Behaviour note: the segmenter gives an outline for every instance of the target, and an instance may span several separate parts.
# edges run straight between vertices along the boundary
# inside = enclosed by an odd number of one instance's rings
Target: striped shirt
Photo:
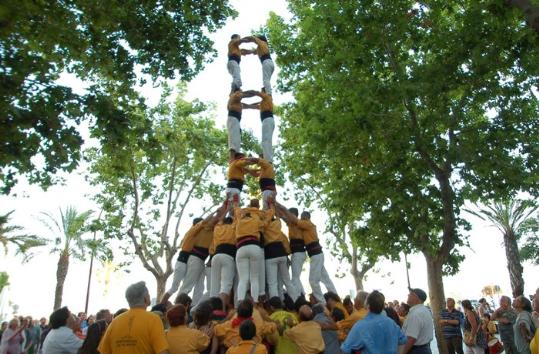
[[[461,326],[464,321],[464,317],[463,313],[455,309],[450,312],[445,308],[440,315],[440,319],[445,320],[459,320],[459,325],[448,324],[444,324],[442,330],[445,339],[456,337],[462,337]]]

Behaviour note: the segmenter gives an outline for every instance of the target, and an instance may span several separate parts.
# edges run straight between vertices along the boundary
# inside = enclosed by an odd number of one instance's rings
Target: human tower
[[[204,219],[194,218],[192,226],[184,236],[175,268],[172,286],[166,292],[162,300],[164,304],[177,291],[188,294],[193,291],[193,307],[208,297],[220,296],[224,303],[238,302],[250,296],[255,303],[277,296],[283,299],[285,291],[295,302],[305,292],[299,276],[308,254],[310,258],[309,281],[313,297],[321,303],[325,303],[321,287],[322,282],[328,291],[337,292],[324,264],[324,257],[315,226],[311,221],[309,212],[304,211],[299,219],[296,207],[288,209],[276,201],[276,189],[272,139],[275,126],[271,82],[274,66],[266,37],[261,35],[241,37],[235,33],[228,44],[228,59],[227,68],[232,78],[229,98],[227,123],[229,158],[225,201],[217,211]],[[240,125],[243,109],[259,109],[262,131],[261,145],[263,153],[260,157],[247,156],[241,152],[241,134]],[[259,91],[253,90],[242,91],[241,71],[240,66],[242,56],[257,55],[261,63],[263,88]],[[247,208],[242,208],[240,198],[246,175],[258,179],[262,197],[262,209],[258,199],[251,199]],[[242,99],[259,96],[262,101],[252,104],[243,103]],[[281,218],[288,225],[288,238],[282,231]],[[254,42],[256,47],[247,50],[240,45]]]

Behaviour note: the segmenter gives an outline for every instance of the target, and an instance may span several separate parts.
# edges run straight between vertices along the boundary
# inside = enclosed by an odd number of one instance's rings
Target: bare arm
[[[406,344],[404,345],[402,350],[402,354],[406,354],[409,352],[416,342],[416,339],[408,336]]]
[[[288,209],[281,204],[275,201],[276,209],[278,211],[278,215],[286,221],[293,224],[297,224],[299,220],[296,216],[289,212]]]

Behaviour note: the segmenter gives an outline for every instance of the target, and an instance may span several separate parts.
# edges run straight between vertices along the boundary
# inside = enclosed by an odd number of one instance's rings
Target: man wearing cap
[[[407,338],[407,342],[404,346],[402,353],[421,354],[431,354],[430,343],[432,341],[434,329],[432,314],[430,310],[423,305],[427,297],[426,293],[422,289],[416,288],[415,289],[409,288],[409,293],[407,303],[411,308],[403,326],[403,330]]]

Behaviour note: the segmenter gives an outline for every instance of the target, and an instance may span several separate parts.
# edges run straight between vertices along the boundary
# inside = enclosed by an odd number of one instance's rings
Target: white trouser
[[[233,92],[236,89],[240,89],[242,85],[241,76],[241,72],[239,63],[234,60],[229,60],[227,64],[227,67],[228,71],[232,77],[232,85],[231,87]]]
[[[263,210],[267,210],[270,209],[270,205],[269,200],[274,200],[276,195],[276,192],[272,190],[264,190],[262,193]]]
[[[302,271],[303,265],[307,257],[305,252],[294,252],[291,256],[291,272],[292,282],[294,285],[296,290],[301,294],[305,294],[305,292],[301,282],[300,276]]]
[[[201,292],[200,297],[204,291],[204,285],[203,287],[205,273],[204,275],[205,268],[203,260],[191,254],[188,259],[187,266],[187,272],[184,280],[182,285],[180,289],[180,293],[184,293],[189,294],[198,283],[202,280],[202,289],[196,289]],[[195,295],[194,293],[193,299]]]
[[[324,265],[322,272],[321,281],[324,285],[326,288],[328,292],[332,292],[337,294],[337,291],[335,286],[329,274]]]
[[[270,162],[273,162],[273,157],[272,138],[275,126],[275,122],[273,117],[267,117],[262,122],[262,143],[263,157]]]
[[[267,59],[262,62],[263,84],[264,89],[267,94],[272,95],[271,81],[271,77],[273,73],[274,69],[274,64],[272,60],[271,59]]]
[[[310,262],[309,281],[313,294],[317,300],[323,304],[325,304],[325,300],[321,288],[320,283],[323,278],[329,279],[329,275],[326,270],[324,264],[324,257],[323,253],[321,253],[310,257]],[[334,287],[332,289],[328,288],[329,291],[333,291]]]
[[[213,297],[223,293],[228,295],[232,288],[234,279],[235,271],[235,265],[234,258],[228,254],[222,253],[218,253],[213,256],[211,263],[211,277],[210,296]]]
[[[272,297],[279,296],[279,279],[283,282],[289,295],[294,301],[297,299],[298,295],[290,279],[290,276],[288,271],[287,260],[287,256],[283,256],[265,260],[266,268],[266,274],[268,286],[268,290],[270,298]]]
[[[173,277],[173,281],[170,289],[165,292],[169,294],[169,295],[173,295],[178,289],[181,282],[184,278],[186,274],[187,267],[187,263],[177,261],[175,265],[174,273]]]
[[[242,246],[237,251],[236,258],[236,262],[239,279],[237,291],[237,300],[241,301],[245,299],[247,291],[247,284],[250,283],[251,295],[256,302],[260,291],[259,286],[259,281],[260,263],[264,263],[264,259],[261,256],[260,247],[257,245],[250,245]]]
[[[259,263],[259,291],[258,295],[255,299],[255,301],[258,301],[258,297],[266,294],[266,272],[264,259],[265,259],[264,249],[260,247],[259,246],[259,251],[260,255],[259,256],[261,261]]]
[[[228,116],[227,121],[228,142],[228,146],[230,150],[234,150],[236,152],[240,152],[241,146],[241,137],[240,120],[237,118],[232,116]]]

